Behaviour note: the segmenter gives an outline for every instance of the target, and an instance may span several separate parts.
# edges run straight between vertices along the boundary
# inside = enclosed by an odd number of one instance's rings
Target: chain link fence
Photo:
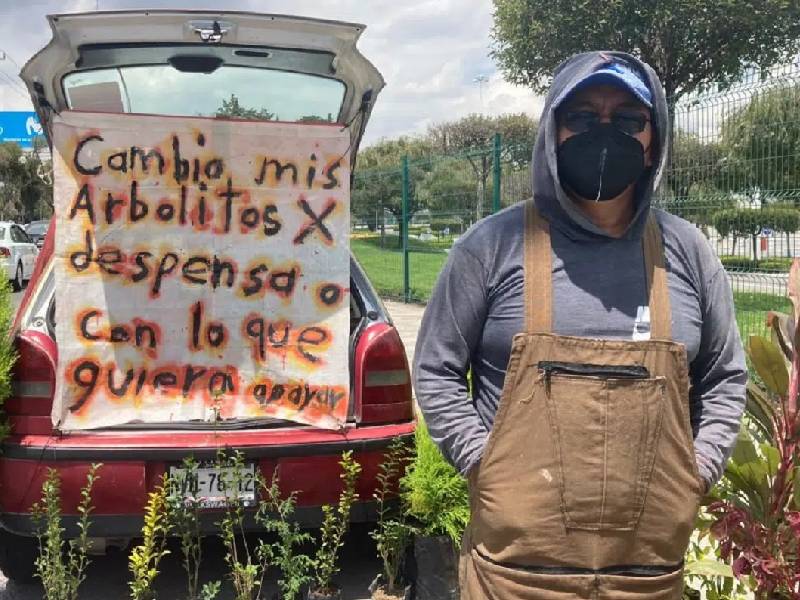
[[[673,135],[670,164],[654,203],[690,221],[702,231],[728,271],[734,292],[738,322],[743,336],[765,333],[764,319],[768,310],[789,311],[786,289],[790,262],[800,251],[800,65],[793,65],[765,73],[754,73],[739,84],[723,92],[712,91],[681,100],[673,108]],[[452,243],[480,218],[531,196],[530,166],[531,144],[496,138],[493,145],[453,154],[441,154],[411,161],[399,160],[395,168],[379,171],[357,170],[354,181],[352,207],[352,249],[383,296],[410,302],[426,302]]]

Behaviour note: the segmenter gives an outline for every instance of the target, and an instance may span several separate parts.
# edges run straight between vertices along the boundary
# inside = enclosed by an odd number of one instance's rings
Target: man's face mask
[[[613,123],[594,123],[584,131],[567,139],[559,146],[557,156],[559,177],[562,183],[583,199],[600,201],[610,200],[620,195],[628,186],[637,181],[645,169],[645,149],[635,137],[620,130],[617,124]]]

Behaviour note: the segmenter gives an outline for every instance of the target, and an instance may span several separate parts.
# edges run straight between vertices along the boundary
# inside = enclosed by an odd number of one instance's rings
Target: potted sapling
[[[344,544],[344,537],[349,527],[351,508],[356,499],[356,484],[362,467],[352,456],[352,451],[343,452],[340,464],[342,470],[341,477],[343,488],[336,506],[326,505],[322,507],[323,513],[323,520],[320,543],[315,556],[314,565],[314,574],[311,585],[307,593],[307,600],[341,600],[342,596],[340,588],[334,584],[333,577],[338,571],[338,560],[340,550]]]
[[[396,494],[399,477],[404,473],[411,458],[411,450],[400,437],[394,439],[388,450],[377,477],[379,485],[374,495],[376,501],[378,516],[377,527],[370,534],[375,542],[377,552],[382,564],[382,571],[368,587],[373,600],[402,600],[411,598],[411,586],[405,584],[403,570],[406,554],[414,529],[408,522],[402,501],[392,503],[392,496]]]
[[[401,492],[409,519],[416,527],[413,549],[414,560],[409,570],[413,581],[415,598],[419,600],[458,600],[458,548],[470,516],[468,490],[466,480],[444,458],[429,435],[424,423],[419,421],[415,434],[415,456],[401,482]]]

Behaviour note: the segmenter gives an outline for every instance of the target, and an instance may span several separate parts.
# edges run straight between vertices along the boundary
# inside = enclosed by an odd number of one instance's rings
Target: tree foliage
[[[368,226],[373,230],[382,226],[384,211],[388,211],[399,220],[402,214],[402,160],[406,155],[411,163],[409,170],[409,219],[423,207],[416,193],[416,185],[423,177],[425,172],[417,162],[430,154],[431,146],[426,140],[407,137],[392,140],[383,140],[359,152],[356,173],[351,192],[351,211],[357,217],[367,222]]]
[[[749,208],[728,208],[717,211],[711,215],[711,221],[721,237],[734,236],[734,249],[735,247],[735,239],[739,237],[750,237],[753,251],[753,257],[757,259],[757,237],[763,229],[771,229],[780,233],[793,233],[800,229],[800,214],[793,207],[769,205],[761,209]]]
[[[536,120],[524,113],[512,113],[495,116],[491,116],[473,113],[457,120],[435,124],[429,128],[428,135],[432,146],[445,153],[459,152],[472,149],[486,149],[491,147],[495,134],[499,132],[505,145],[512,143],[523,144],[531,144],[535,137],[538,124]]]
[[[446,153],[462,153],[470,163],[474,173],[476,185],[476,195],[475,210],[477,219],[483,216],[488,180],[493,168],[492,142],[496,134],[500,134],[505,150],[504,161],[513,163],[528,162],[530,158],[530,148],[535,138],[538,124],[536,120],[523,113],[494,116],[471,114],[459,120],[438,124],[429,128],[428,136],[433,146]]]
[[[222,99],[222,105],[217,109],[216,116],[223,118],[235,118],[251,120],[272,120],[276,118],[276,115],[265,108],[258,108],[246,107],[241,104],[238,97],[232,92],[228,100]]]
[[[537,122],[525,113],[494,116],[472,114],[458,120],[432,125],[425,136],[384,140],[360,151],[351,196],[352,211],[355,217],[366,223],[372,231],[382,227],[384,210],[399,219],[402,214],[402,160],[405,155],[409,161],[409,218],[423,209],[450,214],[466,215],[484,215],[485,198],[490,197],[493,162],[492,147],[495,134],[500,133],[502,140],[502,161],[504,165],[520,165],[527,169],[530,159],[530,149],[535,137]]]
[[[667,184],[676,198],[687,198],[693,188],[714,189],[721,189],[723,166],[724,168],[723,153],[720,144],[714,141],[704,142],[696,135],[679,129],[674,135],[673,150],[670,167],[667,177]]]
[[[550,0],[494,0],[493,54],[509,80],[542,91],[548,87],[553,70],[563,60],[575,53],[591,50],[622,50],[638,56],[654,68],[664,85],[668,97],[674,100],[713,84],[724,86],[736,81],[748,65],[770,66],[797,52],[800,35],[800,5],[794,0],[664,0],[644,3],[640,0]]]
[[[0,146],[0,202],[0,219],[18,221],[29,221],[49,215],[52,208],[52,179],[49,175],[51,168],[50,162],[43,163],[37,152],[25,152],[14,142],[2,142]]]
[[[463,162],[452,159],[444,159],[437,162],[431,171],[425,174],[419,186],[417,194],[419,198],[419,202],[426,207],[433,213],[445,214],[450,213],[462,214],[470,211],[474,205],[476,196],[476,183],[474,177],[464,169]]]
[[[773,87],[756,93],[746,105],[726,119],[721,130],[722,145],[736,171],[741,186],[745,189],[757,189],[764,195],[774,199],[778,197],[800,203],[800,135],[800,121],[797,116],[800,103],[800,84]]]

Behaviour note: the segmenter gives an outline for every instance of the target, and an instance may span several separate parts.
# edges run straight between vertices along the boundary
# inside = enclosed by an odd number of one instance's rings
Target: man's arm
[[[488,432],[482,422],[468,393],[467,377],[471,356],[481,336],[487,310],[487,291],[484,265],[466,249],[457,243],[452,248],[445,266],[438,279],[425,312],[416,344],[413,374],[416,397],[431,436],[449,461],[464,475],[479,461]]]
[[[709,488],[721,478],[725,465],[735,446],[746,402],[745,390],[747,375],[745,359],[736,321],[731,290],[725,271],[720,265],[706,285],[702,309],[702,336],[698,354],[691,366],[692,389],[691,394],[692,427],[695,434],[695,450],[700,474]]]

